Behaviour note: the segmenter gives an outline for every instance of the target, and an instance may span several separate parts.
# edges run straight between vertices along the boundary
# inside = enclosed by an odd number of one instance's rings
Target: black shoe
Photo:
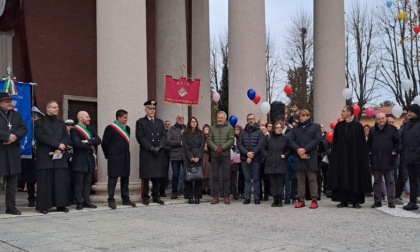
[[[195,203],[194,201],[195,204],[200,204],[200,199],[195,199]]]
[[[161,192],[160,197],[167,197],[166,193],[162,193]]]
[[[326,194],[327,199],[328,198],[332,198],[332,191],[327,191]]]
[[[137,205],[129,199],[128,200],[123,202],[123,203],[121,204],[130,206],[134,207]],[[114,203],[115,205],[115,202]]]
[[[16,210],[16,207],[9,207],[11,208],[7,208],[5,212],[6,214],[17,215],[21,215],[21,210],[20,212],[17,208]]]
[[[393,202],[388,202],[388,207],[391,208],[395,208],[395,203]]]
[[[250,199],[245,199],[243,202],[243,204],[250,204]]]
[[[35,202],[29,202],[28,205],[28,207],[35,207]]]
[[[239,199],[238,195],[234,195],[233,198],[233,200],[238,201],[236,200],[240,200]]]
[[[38,211],[43,214],[47,214],[48,212],[48,210],[40,210],[42,211]]]
[[[150,202],[149,199],[143,199],[142,202],[142,204],[148,206]]]
[[[108,207],[112,209],[116,209],[116,207],[115,200],[108,200]]]
[[[360,209],[361,207],[361,205],[357,203],[353,203],[353,208]]]
[[[153,199],[152,202],[154,203],[158,203],[160,205],[164,205],[164,201],[163,201],[159,199]]]
[[[273,195],[273,200],[274,198],[272,205],[271,203],[271,207],[276,207],[278,205],[279,201],[279,196],[277,195]]]
[[[188,199],[188,203],[190,204],[194,204],[193,199]]]
[[[407,205],[403,206],[403,209],[406,210],[418,210],[419,208],[419,206],[415,203],[410,201]]]
[[[291,202],[290,197],[286,197],[284,203],[285,204],[290,204]]]
[[[178,197],[177,198],[177,193],[176,192],[172,194],[171,199],[177,199]]]
[[[69,212],[69,209],[65,207],[57,207],[57,212],[62,212],[66,213]]]
[[[337,207],[339,208],[348,207],[348,203],[346,202],[342,202],[338,204]]]
[[[76,209],[77,210],[82,210],[83,208],[83,204],[77,204]]]
[[[90,202],[84,202],[83,206],[87,208],[96,208],[98,207]]]
[[[269,197],[268,194],[265,194],[263,200],[264,201],[268,201]]]
[[[371,207],[371,208],[375,208],[382,207],[382,206],[381,202],[375,202]]]
[[[259,199],[255,199],[254,202],[254,204],[260,204],[260,200]]]

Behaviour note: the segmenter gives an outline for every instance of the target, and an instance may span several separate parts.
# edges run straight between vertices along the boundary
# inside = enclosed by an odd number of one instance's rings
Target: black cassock
[[[371,175],[368,160],[368,151],[362,124],[359,122],[354,120],[348,123],[344,121],[337,123],[334,129],[334,135],[331,152],[330,165],[330,181],[331,189],[333,193],[332,200],[338,202],[361,203],[365,202],[365,194],[372,191]]]

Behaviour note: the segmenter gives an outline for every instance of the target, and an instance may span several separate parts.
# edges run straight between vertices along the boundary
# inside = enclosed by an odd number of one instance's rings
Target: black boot
[[[277,195],[278,201],[277,207],[283,207],[283,202],[282,204],[283,196],[284,195]]]
[[[279,202],[278,201],[278,195],[273,195],[273,199],[274,199],[272,204],[271,207],[276,207],[277,206]]]
[[[284,203],[285,204],[290,204],[291,202],[290,197],[286,197]]]

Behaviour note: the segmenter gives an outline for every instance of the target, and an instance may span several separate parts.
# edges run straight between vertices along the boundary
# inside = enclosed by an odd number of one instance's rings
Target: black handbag
[[[185,180],[189,182],[200,180],[201,180],[204,178],[203,169],[201,165],[195,164],[191,164],[190,166],[186,168],[186,176]]]

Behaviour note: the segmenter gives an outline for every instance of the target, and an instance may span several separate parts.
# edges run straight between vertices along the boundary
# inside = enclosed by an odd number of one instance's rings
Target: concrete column
[[[335,122],[340,116],[341,109],[345,105],[345,101],[340,94],[345,86],[345,38],[344,15],[344,0],[314,0],[314,117],[316,122],[324,124],[326,128],[331,122]]]
[[[246,123],[246,115],[253,112],[257,118],[262,118],[266,121],[266,117],[261,113],[259,104],[266,100],[265,55],[265,0],[229,0],[228,11],[228,25],[229,57],[229,115],[236,115],[239,119],[238,124],[244,126]],[[256,106],[247,96],[247,90],[251,88],[255,89],[261,96],[261,102]]]
[[[187,55],[186,32],[185,5],[185,0],[173,0],[169,1],[165,0],[156,0],[156,93],[158,105],[157,110],[157,117],[163,120],[170,120],[173,125],[177,114],[184,114],[185,118],[187,118],[188,112],[187,106],[164,102],[164,94],[165,90],[164,75],[167,74],[174,76],[181,76],[181,71],[180,66],[185,65],[184,76],[187,76]]]
[[[139,146],[135,137],[135,123],[137,119],[144,116],[143,103],[147,98],[146,17],[146,9],[145,0],[126,0],[123,5],[119,1],[109,0],[97,1],[97,34],[98,112],[99,135],[103,136],[104,128],[115,120],[115,112],[119,109],[126,109],[129,114],[128,124],[131,128],[130,146],[131,158],[130,190],[131,198],[136,201],[140,200],[139,159]],[[107,164],[100,147],[99,149],[99,182],[92,187],[97,193],[90,198],[97,202],[105,202],[107,198]],[[119,200],[119,191],[115,195]]]
[[[200,128],[204,123],[211,124],[210,97],[210,43],[209,20],[209,0],[194,0],[192,3],[192,77],[201,79],[199,106],[194,106],[191,114],[198,118]]]
[[[7,75],[7,68],[9,65],[9,63],[13,70],[13,56],[12,51],[13,53],[12,39],[14,35],[14,31],[11,31],[7,32],[0,32],[0,77],[3,76]]]

